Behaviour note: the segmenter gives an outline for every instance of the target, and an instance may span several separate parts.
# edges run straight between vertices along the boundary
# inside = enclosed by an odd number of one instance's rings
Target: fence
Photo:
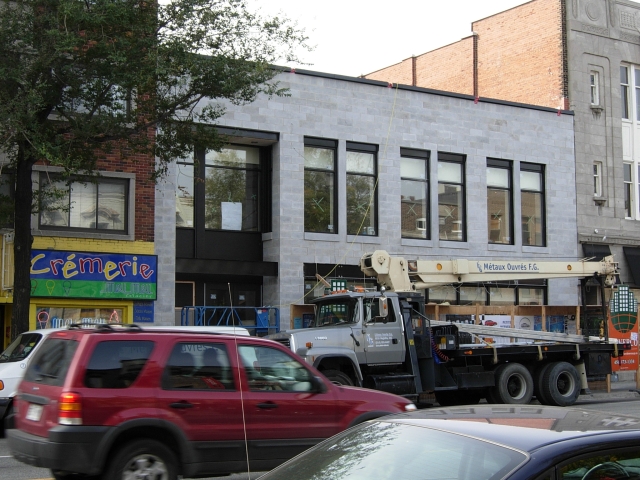
[[[275,307],[243,307],[199,306],[184,306],[181,311],[181,326],[229,326],[236,325],[247,329],[252,335],[259,336],[263,336],[272,333],[276,333],[280,331],[280,320],[279,309]]]

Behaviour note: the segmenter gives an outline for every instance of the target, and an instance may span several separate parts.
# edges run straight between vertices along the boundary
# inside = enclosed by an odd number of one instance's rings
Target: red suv
[[[175,480],[179,474],[185,477],[211,476],[246,471],[248,459],[252,471],[269,470],[318,442],[358,423],[390,413],[414,410],[415,406],[404,398],[383,392],[333,385],[315,369],[274,341],[253,337],[179,331],[146,330],[136,326],[125,327],[103,326],[96,329],[71,328],[50,335],[35,356],[20,385],[15,406],[15,428],[7,432],[8,443],[15,458],[28,464],[51,469],[55,479],[101,476],[105,479],[144,478]]]

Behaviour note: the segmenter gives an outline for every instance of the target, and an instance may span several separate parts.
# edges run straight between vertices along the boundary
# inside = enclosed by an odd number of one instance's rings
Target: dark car
[[[52,333],[37,352],[20,385],[16,402],[15,429],[8,430],[8,444],[15,458],[31,465],[50,468],[55,479],[80,479],[95,475],[107,480],[116,480],[132,478],[174,480],[180,475],[191,477],[218,475],[247,470],[247,459],[253,471],[268,470],[321,441],[356,424],[391,413],[415,410],[415,406],[405,398],[382,392],[334,385],[313,368],[280,344],[263,338],[197,332],[115,327],[106,325],[90,330],[75,328]]]
[[[371,480],[496,480],[500,479],[561,480],[640,480],[640,418],[570,408],[505,405],[484,405],[423,410],[417,412],[387,416],[350,429],[316,446],[265,475],[260,480],[290,479],[303,480]]]

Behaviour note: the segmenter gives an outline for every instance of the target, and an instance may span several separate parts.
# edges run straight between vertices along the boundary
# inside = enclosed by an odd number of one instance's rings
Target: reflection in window
[[[490,287],[489,292],[489,304],[493,306],[506,306],[515,305],[516,301],[516,288],[508,288]]]
[[[126,233],[126,221],[128,186],[128,180],[101,177],[93,180],[66,181],[46,173],[40,173],[40,182],[41,210],[39,216],[39,226],[45,229],[71,229],[106,230],[121,233]]]
[[[123,308],[85,308],[63,307],[50,307],[44,306],[37,308],[36,319],[36,329],[65,327],[69,325],[85,323],[120,323],[124,322],[123,313]]]
[[[409,149],[401,149],[401,225],[402,237],[411,238],[430,239],[429,193],[429,185],[428,166],[429,152]]]
[[[377,175],[376,154],[362,151],[347,151],[346,165],[347,175],[346,184],[347,206],[347,233],[351,235],[377,235],[377,222],[376,215],[377,205],[375,192]],[[359,148],[357,144],[351,144],[346,147]]]
[[[544,173],[543,166],[538,164],[528,164],[522,163],[520,174],[522,229],[522,244],[526,246],[545,246],[546,242],[545,233],[545,222],[544,213],[545,209],[544,196]]]
[[[210,151],[205,154],[205,228],[219,230],[258,231],[259,226],[260,170],[259,148],[230,146],[218,152]]]
[[[464,156],[442,153],[438,153],[438,203],[439,239],[453,241],[466,241],[465,211],[464,200],[465,196],[464,179]]]
[[[236,389],[227,352],[224,344],[204,343],[190,343],[184,342],[175,345],[168,360],[163,377],[163,389],[185,389],[208,390],[227,391]]]
[[[496,244],[513,244],[512,232],[511,185],[511,163],[506,161],[489,159],[487,162],[487,200],[488,242]]]
[[[331,148],[323,148],[319,146],[305,145],[304,150],[305,167],[304,172],[304,232],[327,233],[337,233],[337,221],[335,205],[335,145]],[[328,145],[332,145],[332,141],[325,141]]]
[[[184,159],[184,161],[177,161],[176,191],[176,227],[194,228],[194,170],[193,159]]]
[[[249,389],[253,391],[292,392],[313,392],[312,374],[297,360],[285,353],[275,348],[250,345],[240,345],[238,351],[247,375]]]

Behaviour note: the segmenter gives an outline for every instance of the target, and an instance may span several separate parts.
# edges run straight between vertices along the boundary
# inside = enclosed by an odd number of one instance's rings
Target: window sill
[[[273,239],[273,237],[272,232],[267,232],[262,234],[262,241],[269,241]]]
[[[304,232],[304,240],[319,241],[335,242],[339,242],[341,240],[337,234],[317,233],[309,232]]]
[[[365,236],[347,235],[347,242],[352,243],[375,244],[380,244],[380,240],[379,237],[375,236]]]
[[[429,239],[406,238],[402,238],[401,241],[401,245],[404,246],[427,247],[433,247],[433,241]]]
[[[600,113],[605,109],[600,105],[590,105],[590,109],[594,112],[599,114]]]
[[[32,229],[32,235],[36,236],[49,237],[76,238],[108,239],[115,240],[134,241],[136,237],[132,234],[115,234],[92,232],[82,232],[76,231],[70,232],[59,230],[48,230]]]
[[[548,247],[544,246],[522,246],[522,253],[548,253],[549,251]]]
[[[594,203],[598,206],[603,206],[606,204],[607,200],[607,199],[601,196],[595,196],[593,197]]]
[[[470,248],[468,242],[458,241],[452,241],[440,240],[439,245],[439,247],[443,248],[464,249],[468,250]]]
[[[515,245],[505,244],[497,244],[491,243],[487,245],[487,250],[491,251],[512,252],[517,252],[516,246]]]

